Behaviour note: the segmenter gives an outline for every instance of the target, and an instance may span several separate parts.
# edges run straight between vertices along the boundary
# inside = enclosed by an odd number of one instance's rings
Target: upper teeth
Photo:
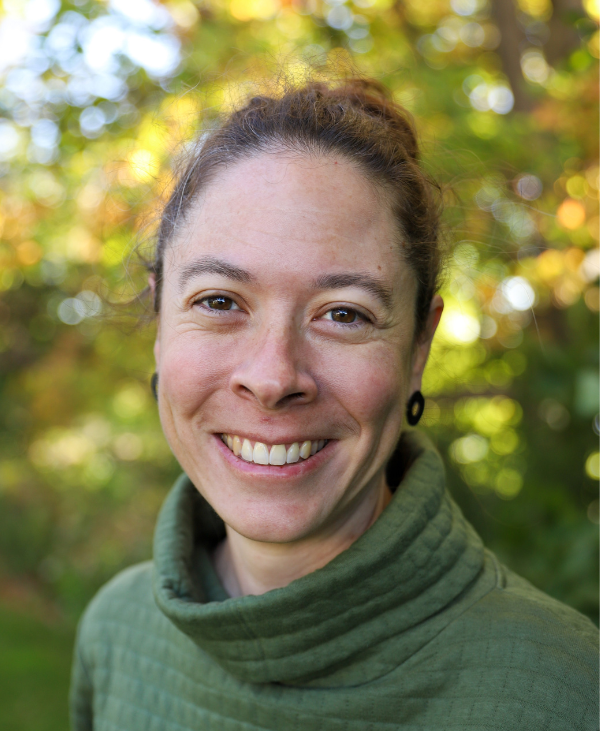
[[[283,465],[298,462],[300,458],[307,459],[325,446],[327,440],[309,440],[302,442],[294,442],[286,448],[285,444],[268,445],[257,441],[253,445],[250,440],[234,435],[222,434],[221,439],[235,455],[240,457],[246,461],[264,465]]]

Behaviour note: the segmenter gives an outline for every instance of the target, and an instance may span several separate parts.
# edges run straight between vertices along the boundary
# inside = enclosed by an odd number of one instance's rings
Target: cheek
[[[339,359],[324,370],[334,375],[327,379],[326,387],[358,423],[361,429],[377,429],[382,427],[391,413],[397,411],[402,403],[407,385],[406,365],[399,349],[383,344],[376,347],[365,349],[363,353],[353,352],[350,357]]]
[[[234,362],[234,347],[224,347],[224,344],[210,338],[198,337],[198,333],[191,332],[172,336],[161,350],[159,383],[173,410],[182,413],[193,413],[201,402],[227,381]]]

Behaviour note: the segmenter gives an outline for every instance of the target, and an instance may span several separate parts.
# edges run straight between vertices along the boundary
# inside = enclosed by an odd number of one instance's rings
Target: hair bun
[[[408,156],[414,160],[419,158],[419,148],[414,124],[410,113],[400,105],[394,102],[388,89],[380,82],[374,79],[365,79],[356,77],[346,80],[338,86],[326,90],[325,95],[330,97],[341,103],[345,102],[351,104],[353,108],[371,117],[385,122],[398,137]]]

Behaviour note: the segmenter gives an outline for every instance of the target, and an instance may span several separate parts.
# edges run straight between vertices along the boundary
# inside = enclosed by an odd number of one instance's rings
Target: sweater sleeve
[[[90,676],[84,660],[81,636],[81,623],[79,624],[73,659],[69,700],[71,731],[93,731],[93,687]]]

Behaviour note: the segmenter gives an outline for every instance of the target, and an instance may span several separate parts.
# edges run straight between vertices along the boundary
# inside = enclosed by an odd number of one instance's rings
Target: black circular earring
[[[157,393],[158,385],[158,373],[154,372],[151,377],[150,384],[153,395],[155,400],[158,401],[158,391]]]
[[[423,413],[425,405],[425,401],[421,392],[417,389],[408,400],[406,414],[408,423],[412,426],[417,425]]]

